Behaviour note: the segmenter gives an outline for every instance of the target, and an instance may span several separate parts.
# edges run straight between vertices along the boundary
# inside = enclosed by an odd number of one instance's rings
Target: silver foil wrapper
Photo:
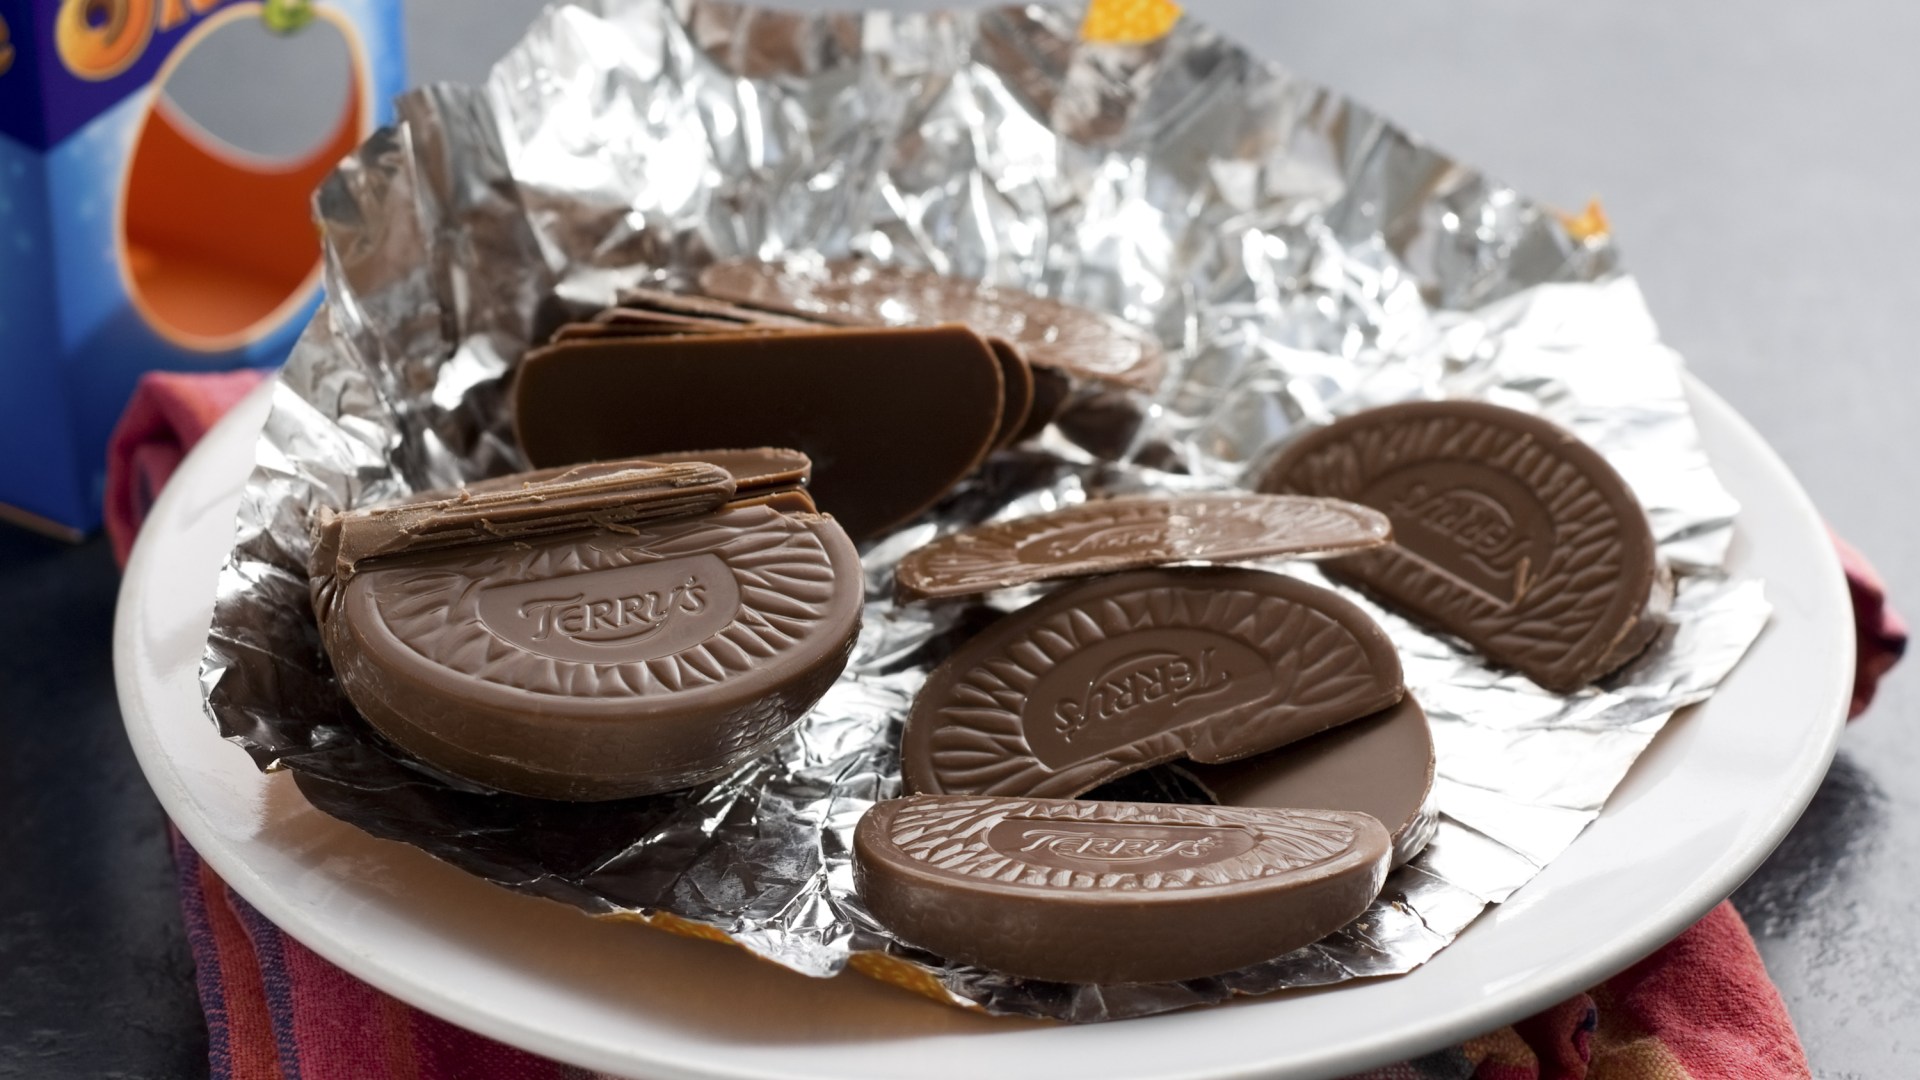
[[[265,769],[289,769],[315,805],[374,834],[412,843],[487,880],[605,914],[667,914],[719,929],[745,949],[810,976],[835,975],[857,954],[880,954],[959,1004],[1084,1022],[1134,1016],[1251,994],[1411,970],[1444,947],[1489,904],[1507,899],[1576,838],[1673,710],[1708,696],[1760,632],[1769,612],[1760,584],[1721,573],[1736,508],[1705,459],[1671,352],[1604,236],[1576,236],[1550,211],[1415,140],[1370,111],[1254,57],[1191,18],[1146,45],[1084,44],[1078,10],[1037,6],[944,14],[803,15],[691,0],[603,0],[552,7],[482,86],[416,90],[318,192],[328,298],[281,373],[223,572],[201,674],[210,716]],[[1439,751],[1433,838],[1361,920],[1321,943],[1239,973],[1170,985],[1069,988],[953,965],[897,941],[866,915],[851,887],[850,832],[868,805],[898,792],[898,729],[928,664],[961,622],[953,608],[896,608],[887,586],[893,560],[941,531],[1123,491],[1234,487],[1300,430],[1374,404],[1419,397],[1473,397],[1538,412],[1573,429],[1619,468],[1643,502],[1679,582],[1670,629],[1629,670],[1574,696],[1553,695],[1367,603],[1402,648],[1409,683],[1432,717]],[[499,474],[519,466],[504,408],[503,381],[521,351],[559,321],[637,282],[681,283],[712,257],[854,252],[1024,287],[1118,314],[1157,332],[1175,360],[1169,382],[1153,397],[1086,388],[1037,446],[1000,455],[926,518],[870,545],[867,621],[851,668],[779,750],[709,788],[584,807],[489,794],[423,768],[385,746],[338,694],[308,608],[305,563],[313,514]],[[1308,564],[1275,567],[1319,580]]]

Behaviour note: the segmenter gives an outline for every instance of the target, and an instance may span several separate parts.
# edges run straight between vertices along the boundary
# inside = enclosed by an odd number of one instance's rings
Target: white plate
[[[1526,1016],[1622,969],[1676,934],[1730,892],[1766,857],[1802,811],[1828,767],[1843,722],[1854,656],[1845,583],[1820,519],[1781,461],[1725,403],[1696,384],[1691,388],[1708,446],[1724,481],[1744,505],[1734,565],[1766,579],[1776,618],[1757,646],[1708,704],[1676,719],[1643,756],[1595,824],[1532,882],[1413,974],[1114,1024],[1070,1027],[983,1017],[933,1003],[854,975],[812,981],[727,949],[623,924],[599,922],[562,905],[507,893],[399,843],[377,840],[311,809],[286,776],[264,776],[203,717],[196,676],[217,569],[231,541],[234,511],[268,396],[256,393],[203,442],[165,492],[134,553],[119,600],[115,662],[124,717],[138,758],[166,810],[209,864],[270,919],[326,958],[390,994],[445,1019],[534,1052],[595,1069],[646,1077],[1059,1077],[1329,1077],[1416,1055]]]

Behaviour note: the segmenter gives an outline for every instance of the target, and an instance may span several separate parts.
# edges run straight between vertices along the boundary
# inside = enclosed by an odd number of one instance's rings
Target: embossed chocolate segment
[[[1404,694],[1398,657],[1389,639],[1357,606],[1330,591],[1278,574],[1222,567],[1131,571],[1068,587],[1004,618],[964,646],[933,672],[915,700],[903,734],[902,769],[908,790],[929,793],[1071,796],[1138,769],[1180,757],[1219,763],[1267,750],[1392,705]]]
[[[856,553],[843,531],[824,514],[782,512],[778,492],[763,500],[689,517],[546,532],[525,529],[502,538],[361,558],[348,578],[327,572],[337,561],[319,560],[313,593],[329,655],[347,697],[380,732],[420,760],[477,783],[514,793],[574,800],[618,798],[684,787],[726,773],[785,733],[839,676],[856,638],[864,589]],[[627,470],[590,467],[545,480],[510,477],[468,503],[500,504],[521,512],[549,492]],[[790,475],[797,463],[785,453],[744,452],[735,464],[769,466],[771,476]],[[459,519],[486,531],[489,522],[456,505]],[[554,512],[571,523],[579,509],[559,499]],[[349,524],[377,510],[344,515]]]
[[[1269,752],[1223,764],[1176,763],[1167,767],[1183,772],[1220,804],[1234,807],[1345,810],[1364,812],[1381,821],[1393,836],[1395,866],[1407,861],[1426,846],[1437,823],[1430,800],[1436,762],[1432,729],[1420,704],[1410,694],[1392,707]]]
[[[1384,508],[1403,526],[1395,540],[1401,548],[1493,603],[1508,607],[1523,599],[1533,584],[1531,576],[1548,566],[1554,545],[1551,511],[1532,490],[1499,470],[1467,461],[1424,462],[1389,472],[1366,486],[1358,497],[1367,504]]]
[[[1149,391],[1157,387],[1165,371],[1164,353],[1150,335],[1113,317],[1015,289],[860,259],[765,261],[733,258],[708,266],[700,276],[701,289],[712,296],[767,311],[846,324],[901,325],[963,324],[985,336],[1003,338],[1022,352],[1029,364]]]
[[[716,553],[704,553],[650,563],[639,563],[548,579],[482,587],[478,597],[478,613],[489,631],[527,651],[552,658],[593,663],[633,663],[684,652],[720,632],[739,615],[740,597],[734,574]]]
[[[669,454],[716,446],[791,446],[814,461],[810,495],[857,540],[905,522],[929,506],[988,454],[999,431],[1004,392],[1000,363],[983,339],[960,326],[913,329],[835,329],[803,333],[708,334],[558,342],[525,355],[512,389],[516,434],[531,463],[547,468],[610,458]]]
[[[1231,635],[1183,627],[1163,630],[1150,644],[1131,634],[1088,646],[1041,675],[1033,685],[1025,730],[1029,750],[1040,763],[1055,771],[1068,769],[1091,755],[1110,755],[1139,740],[1149,739],[1195,713],[1232,711],[1273,694],[1274,678],[1267,659]]]
[[[908,942],[954,959],[1025,977],[1084,984],[1172,981],[1223,973],[1284,954],[1336,930],[1364,912],[1385,879],[1390,844],[1382,823],[1362,813],[1309,810],[1265,810],[1030,798],[922,795],[876,804],[854,831],[855,887],[873,915]]]
[[[987,858],[941,864],[957,872],[982,872],[996,877],[1016,860],[1030,868],[1028,872],[1043,875],[1049,870],[1065,870],[1075,875],[1162,874],[1191,870],[1216,862],[1229,862],[1251,850],[1256,839],[1251,830],[1191,824],[1148,824],[1113,822],[1055,821],[1013,815],[989,830],[980,852]],[[907,848],[910,855],[920,856],[931,849],[923,836],[921,844]]]
[[[1396,405],[1359,414],[1302,437],[1277,460],[1263,479],[1262,490],[1348,498],[1382,510],[1393,520],[1394,544],[1329,563],[1330,573],[1361,585],[1411,616],[1460,636],[1495,661],[1514,667],[1547,689],[1569,693],[1616,669],[1642,650],[1657,632],[1668,596],[1644,513],[1623,481],[1603,459],[1569,433],[1537,417],[1484,403],[1451,401]]]
[[[1191,561],[1229,562],[1264,558],[1345,553],[1384,545],[1392,532],[1387,517],[1374,509],[1341,500],[1239,493],[1206,493],[1175,496],[1137,496],[1091,502],[1049,513],[978,527],[938,539],[906,556],[895,570],[898,593],[907,600],[963,596],[1041,581]]]

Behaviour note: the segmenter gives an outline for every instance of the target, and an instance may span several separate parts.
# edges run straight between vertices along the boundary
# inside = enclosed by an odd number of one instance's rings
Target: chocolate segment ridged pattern
[[[1178,562],[1225,562],[1349,552],[1380,546],[1391,537],[1388,518],[1376,510],[1340,500],[1241,493],[1200,493],[1174,496],[1131,496],[1089,502],[1047,513],[977,527],[944,536],[908,554],[896,567],[897,593],[902,600],[960,597],[1047,580],[1087,576]]]
[[[1267,960],[1311,943],[1358,918],[1379,892],[1387,870],[1390,843],[1383,825],[1364,814],[1334,811],[1259,810],[1054,799],[919,796],[878,803],[861,819],[854,834],[854,879],[859,895],[873,916],[907,942],[952,959],[1022,977],[1072,983],[1114,984],[1175,981],[1220,974]]]
[[[1393,838],[1395,866],[1405,862],[1425,847],[1437,823],[1431,802],[1436,760],[1431,725],[1411,693],[1399,703],[1379,713],[1346,723],[1273,751],[1223,764],[1178,763],[1168,767],[1183,771],[1219,804],[1236,807],[1346,810],[1363,812],[1383,822]]]
[[[537,797],[585,801],[626,797],[686,787],[727,773],[786,733],[839,676],[857,635],[863,590],[858,558],[850,541],[830,518],[755,502],[692,515],[546,533],[525,530],[344,560],[317,553],[313,598],[340,688],[372,725],[404,751],[446,772],[487,787]],[[537,483],[513,494],[520,512],[548,505],[547,487]],[[334,528],[348,537],[369,511],[358,511]],[[414,508],[407,520],[432,526],[433,517]]]
[[[1004,394],[1000,363],[984,340],[962,327],[854,329],[796,333],[677,335],[628,339],[563,341],[526,354],[512,386],[515,432],[530,463],[542,467],[721,446],[794,446],[813,459],[812,497],[856,539],[865,539],[920,514],[983,459],[999,433]]]
[[[1670,596],[1671,579],[1660,570],[1648,521],[1630,489],[1605,460],[1570,433],[1536,416],[1480,402],[1446,401],[1394,405],[1357,414],[1299,438],[1266,472],[1261,490],[1349,499],[1382,510],[1393,520],[1393,545],[1328,563],[1330,573],[1370,590],[1395,609],[1462,638],[1496,662],[1513,667],[1550,691],[1570,693],[1613,671],[1641,652],[1657,633]]]
[[[902,737],[902,775],[909,792],[1069,797],[1131,772],[1179,757],[1218,763],[1269,750],[1392,705],[1404,695],[1400,663],[1391,642],[1359,607],[1329,590],[1286,576],[1245,569],[1204,567],[1138,570],[1071,585],[1003,618],[955,652],[931,674],[914,701]]]
[[[1151,335],[1114,317],[1012,288],[857,258],[824,260],[803,257],[777,261],[730,259],[711,264],[700,273],[700,290],[714,297],[771,312],[856,325],[928,325],[959,322],[986,336],[1002,338],[1018,349],[1033,366],[1050,368],[1081,378],[1148,391],[1157,389],[1166,369],[1163,351]]]

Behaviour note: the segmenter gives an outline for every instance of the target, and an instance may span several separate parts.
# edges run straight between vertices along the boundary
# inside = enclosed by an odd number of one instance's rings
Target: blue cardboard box
[[[0,0],[0,516],[58,533],[81,534],[100,524],[105,443],[141,372],[152,369],[213,370],[279,363],[318,302],[319,247],[310,212],[311,191],[339,159],[390,117],[391,100],[405,85],[399,0]],[[315,142],[290,155],[269,157],[234,148],[184,113],[166,89],[208,44],[263,29],[278,39],[324,34],[343,42],[342,105]],[[303,92],[301,85],[222,85],[238,104]]]

